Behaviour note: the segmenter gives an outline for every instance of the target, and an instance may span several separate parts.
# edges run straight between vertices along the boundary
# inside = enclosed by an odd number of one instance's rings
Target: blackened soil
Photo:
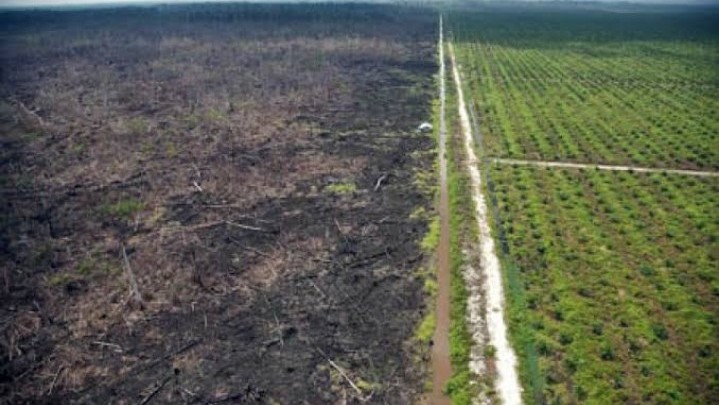
[[[8,135],[3,138],[1,202],[3,206],[2,257],[5,278],[2,293],[3,351],[0,363],[0,403],[283,403],[294,404],[347,403],[415,403],[426,375],[410,340],[426,306],[418,270],[424,259],[418,244],[427,228],[426,220],[410,215],[418,208],[431,209],[431,197],[421,192],[415,182],[417,171],[432,171],[434,141],[414,131],[419,123],[430,119],[434,71],[434,16],[421,10],[374,6],[318,7],[321,18],[292,9],[243,6],[233,21],[290,12],[291,18],[279,35],[291,38],[290,30],[309,30],[313,36],[331,35],[346,39],[351,35],[402,44],[403,56],[396,58],[346,52],[332,57],[334,74],[345,87],[334,104],[302,101],[263,142],[239,140],[213,152],[194,142],[189,150],[153,155],[133,175],[104,182],[53,182],[51,169],[71,169],[73,160],[57,164],[68,152],[61,146],[74,132],[46,130],[56,116],[63,117],[63,129],[92,125],[82,120],[67,124],[71,117],[37,109],[43,124],[18,109],[2,118]],[[32,105],[35,82],[13,78],[2,90],[8,109],[22,96]],[[124,246],[143,295],[142,307],[130,303],[121,252]],[[240,177],[251,184],[227,184],[227,170],[258,175]],[[121,201],[144,201],[131,216],[123,215]],[[39,142],[26,135],[34,131],[51,133]],[[99,14],[110,27],[121,17]],[[337,23],[325,14],[335,11],[343,17]],[[144,53],[139,53],[128,69],[143,62]],[[18,57],[14,63],[31,65],[35,62]],[[94,55],[77,48],[72,55]],[[192,24],[182,26],[183,32],[192,34]],[[203,191],[190,186],[195,178]],[[214,21],[202,30],[214,30]],[[273,40],[273,33],[258,40]],[[181,176],[183,188],[174,186]]]
[[[353,206],[345,207],[346,201],[328,201],[323,197],[267,202],[265,218],[279,218],[288,212],[296,212],[279,222],[282,232],[300,232],[305,237],[329,238],[332,247],[326,259],[313,261],[311,257],[292,263],[298,267],[258,294],[249,304],[241,301],[244,297],[233,294],[179,313],[161,314],[145,321],[165,331],[163,340],[149,346],[143,333],[128,335],[122,326],[111,334],[121,346],[132,348],[121,355],[139,357],[128,379],[102,382],[75,398],[83,401],[132,399],[141,400],[143,392],[157,382],[168,382],[162,393],[163,400],[211,403],[248,401],[290,403],[331,403],[346,394],[352,399],[355,393],[329,363],[332,359],[356,380],[372,384],[362,396],[372,396],[372,403],[411,403],[417,386],[408,391],[408,383],[417,384],[418,374],[408,356],[410,350],[403,346],[412,333],[423,305],[422,284],[415,272],[423,259],[416,245],[425,229],[424,225],[407,219],[414,207],[426,204],[425,198],[411,189],[411,160],[401,156],[404,152],[428,147],[426,139],[410,138],[397,140],[397,149],[377,150],[374,162],[391,174],[391,180],[378,191],[348,197]],[[259,249],[277,239],[272,235],[257,236],[255,232],[226,232],[222,234],[230,240],[220,251],[224,255],[237,243],[247,243]],[[201,358],[195,367],[179,371],[172,366],[177,357],[189,355]],[[363,189],[372,189],[375,179],[373,170],[361,176]],[[112,364],[120,354],[108,353],[107,363]],[[341,234],[337,223],[353,230]],[[137,331],[151,329],[141,323],[134,326]],[[207,260],[214,262],[222,260],[216,257]]]

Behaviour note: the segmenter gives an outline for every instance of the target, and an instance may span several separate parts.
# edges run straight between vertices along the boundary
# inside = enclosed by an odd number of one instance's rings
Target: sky
[[[54,6],[75,5],[98,4],[124,4],[157,3],[164,3],[199,2],[199,3],[211,1],[233,1],[231,0],[0,0],[0,7],[5,6]]]
[[[80,5],[103,4],[130,4],[153,3],[164,3],[168,4],[175,3],[183,3],[194,2],[198,3],[207,2],[229,2],[238,0],[0,0],[0,8],[4,7],[51,6]],[[663,3],[686,4],[702,4],[719,2],[719,0],[598,0],[600,1],[614,1],[640,3]],[[247,1],[263,1],[261,0],[244,0]],[[343,1],[341,0],[327,0],[330,1]],[[588,0],[592,2],[597,0]]]

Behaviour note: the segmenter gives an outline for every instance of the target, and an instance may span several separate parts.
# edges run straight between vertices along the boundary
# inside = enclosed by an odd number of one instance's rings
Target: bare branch
[[[381,186],[383,181],[387,178],[388,175],[387,174],[383,174],[383,175],[379,177],[374,188],[375,193],[377,191],[378,191]]]
[[[136,305],[140,308],[144,307],[143,306],[143,302],[137,283],[136,279],[132,270],[130,266],[129,260],[127,256],[126,251],[124,244],[122,244],[121,248],[123,257],[124,267],[128,280],[129,288],[131,297]]]
[[[361,396],[362,392],[354,383],[344,372],[338,365],[331,360],[331,359],[327,358],[327,360],[345,379],[357,393],[357,394]]]

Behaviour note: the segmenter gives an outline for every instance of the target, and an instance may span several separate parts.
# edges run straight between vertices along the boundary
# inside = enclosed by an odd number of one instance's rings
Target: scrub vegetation
[[[512,344],[517,354],[526,403],[710,403],[719,396],[719,329],[719,224],[716,213],[719,206],[719,180],[714,177],[692,177],[662,173],[611,172],[594,169],[543,168],[492,162],[493,157],[711,170],[719,169],[719,15],[714,11],[683,10],[642,12],[641,7],[622,13],[557,6],[492,6],[450,13],[448,19],[478,130],[483,170],[504,277]]]
[[[524,367],[525,382],[541,402],[599,400],[605,403],[707,403],[719,393],[719,343],[716,338],[719,309],[719,224],[715,215],[719,202],[719,180],[715,178],[687,178],[675,175],[639,174],[593,170],[561,170],[493,165],[491,171],[501,226],[509,254],[504,262],[509,284],[522,286],[508,298],[516,302],[521,298],[522,308],[512,307],[510,312],[518,349],[523,355]],[[524,349],[527,335],[534,346],[531,354]]]
[[[692,169],[719,169],[719,13],[711,10],[703,12],[647,13],[636,12],[618,13],[572,9],[554,10],[549,7],[525,9],[518,5],[511,10],[492,8],[477,12],[450,13],[449,22],[475,110],[482,117],[485,154],[492,157],[567,161]]]
[[[474,204],[472,196],[470,180],[463,162],[465,158],[458,116],[457,93],[451,77],[451,63],[446,51],[448,68],[446,107],[447,137],[447,183],[449,199],[450,223],[450,269],[451,273],[450,296],[450,334],[449,338],[452,367],[452,375],[446,386],[446,391],[455,405],[469,405],[478,397],[493,398],[492,373],[481,375],[474,374],[470,368],[471,354],[478,344],[487,347],[484,336],[481,342],[476,342],[470,331],[468,302],[470,296],[465,273],[482,268],[476,250],[477,233]]]

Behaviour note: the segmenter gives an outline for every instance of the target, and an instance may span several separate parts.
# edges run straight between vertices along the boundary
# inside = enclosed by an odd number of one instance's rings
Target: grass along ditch
[[[450,349],[450,357],[452,364],[452,376],[445,389],[452,399],[453,404],[471,404],[476,397],[490,394],[492,384],[481,386],[482,379],[490,380],[485,374],[477,373],[470,368],[473,351],[480,350],[485,346],[486,329],[475,335],[470,329],[468,301],[469,293],[464,273],[475,268],[477,259],[470,242],[476,239],[476,231],[472,226],[472,203],[468,178],[461,165],[463,153],[457,132],[456,93],[453,86],[448,86],[446,101],[448,139],[446,152],[447,164],[447,184],[450,218],[450,329],[449,333]]]

